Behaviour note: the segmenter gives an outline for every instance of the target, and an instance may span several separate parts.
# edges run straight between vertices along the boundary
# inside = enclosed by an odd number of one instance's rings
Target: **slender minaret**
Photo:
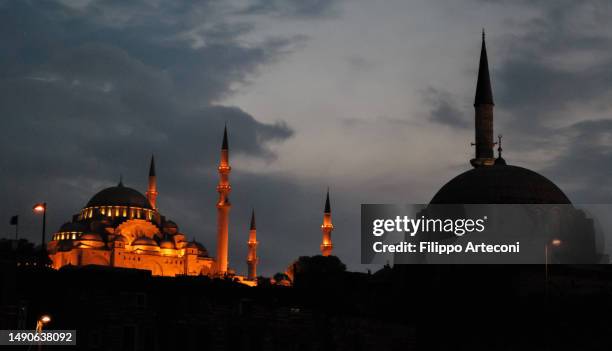
[[[153,209],[157,209],[156,201],[158,193],[157,188],[155,167],[154,156],[152,155],[150,163],[149,177],[148,186],[148,190],[146,191],[146,195]]]
[[[217,190],[219,194],[219,198],[216,206],[218,210],[217,229],[217,272],[219,275],[223,275],[227,273],[228,261],[228,237],[229,215],[231,204],[228,197],[231,190],[231,186],[229,180],[229,175],[231,171],[231,168],[229,164],[229,155],[227,131],[227,127],[225,126],[221,151],[221,157],[218,169],[220,178],[217,186]]]
[[[257,272],[256,268],[258,261],[257,252],[257,248],[258,242],[256,236],[256,231],[255,214],[253,209],[251,217],[249,236],[248,243],[248,254],[247,259],[248,271],[247,280],[256,280]]]
[[[327,256],[331,255],[333,247],[332,243],[331,234],[332,230],[333,232],[334,227],[332,223],[330,202],[329,195],[329,189],[328,189],[325,203],[323,223],[321,227],[323,236],[322,237],[322,242],[320,248],[323,256]]]
[[[473,167],[488,166],[494,164],[494,156],[493,149],[494,145],[493,136],[493,111],[494,105],[488,65],[488,61],[485,42],[485,34],[483,29],[482,38],[482,42],[477,83],[474,105],[475,109],[475,141],[473,144],[475,147],[475,158],[470,161]]]

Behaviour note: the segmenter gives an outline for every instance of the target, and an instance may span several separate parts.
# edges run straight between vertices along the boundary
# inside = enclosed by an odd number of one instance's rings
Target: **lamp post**
[[[41,250],[40,265],[44,267],[47,263],[48,259],[46,256],[45,231],[46,233],[46,219],[47,205],[46,201],[41,203],[36,203],[33,207],[33,211],[38,214],[42,213],[42,229],[41,242],[42,246]]]
[[[37,321],[36,326],[36,330],[34,331],[38,334],[42,333],[43,326],[51,321],[51,317],[48,315],[42,315]],[[38,350],[42,350],[42,344],[39,340],[38,345]]]
[[[41,333],[42,331],[43,325],[48,323],[51,321],[51,317],[48,315],[43,315],[37,320],[36,329],[36,333]]]
[[[559,238],[554,238],[549,242],[545,244],[545,274],[546,292],[546,296],[548,296],[549,277],[548,270],[549,252],[550,251],[549,246],[556,247],[557,247],[561,246],[562,242]]]
[[[45,242],[46,221],[46,214],[47,206],[46,202],[42,202],[44,203],[38,203],[33,206],[33,211],[36,213],[42,213],[43,216],[42,221],[42,237],[41,242],[44,250]]]

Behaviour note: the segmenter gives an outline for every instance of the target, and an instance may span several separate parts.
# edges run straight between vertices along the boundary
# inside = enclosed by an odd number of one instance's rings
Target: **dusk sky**
[[[40,241],[40,219],[30,211],[35,202],[48,201],[48,237],[103,188],[116,185],[122,173],[125,185],[145,192],[150,154],[156,154],[160,212],[176,222],[187,237],[199,239],[214,255],[216,240],[217,165],[224,123],[229,129],[231,176],[230,266],[244,274],[249,214],[253,206],[257,214],[261,274],[270,275],[283,270],[298,256],[318,254],[325,192],[329,185],[334,225],[334,251],[352,270],[365,271],[359,263],[360,203],[427,203],[445,182],[468,168],[473,152],[473,102],[482,28],[485,28],[495,104],[495,134],[504,134],[504,158],[510,163],[538,171],[559,185],[574,203],[612,203],[612,4],[608,1],[402,1],[272,0],[244,1],[60,0],[56,1],[0,1],[0,117],[2,124],[0,143],[0,216],[3,237],[13,237],[9,216],[20,214],[22,236]]]

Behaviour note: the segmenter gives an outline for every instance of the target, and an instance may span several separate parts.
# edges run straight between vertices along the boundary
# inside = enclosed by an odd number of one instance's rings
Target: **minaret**
[[[488,61],[485,42],[485,34],[483,29],[482,38],[482,42],[477,83],[474,105],[475,109],[475,141],[473,145],[475,146],[475,158],[470,161],[473,167],[487,166],[492,165],[494,161],[493,146],[494,148],[493,133],[493,111],[494,105],[488,65]]]
[[[147,199],[148,199],[153,209],[157,209],[156,200],[158,194],[157,190],[156,179],[154,156],[152,155],[150,163],[149,178],[148,185],[148,189],[146,192]]]
[[[331,234],[332,230],[333,232],[334,227],[332,223],[330,202],[329,197],[329,189],[328,189],[325,203],[323,223],[321,227],[323,236],[322,237],[322,242],[320,248],[323,256],[327,256],[331,255],[333,247],[332,243]]]
[[[217,274],[222,275],[227,274],[228,260],[228,237],[229,215],[231,204],[228,196],[231,190],[231,186],[229,182],[229,176],[231,169],[229,162],[229,155],[227,129],[225,126],[221,151],[221,157],[218,169],[220,178],[217,187],[219,197],[216,205],[218,210],[217,229]]]
[[[256,280],[257,273],[256,268],[258,261],[257,252],[257,248],[258,242],[256,237],[256,233],[255,214],[253,209],[251,217],[249,236],[248,243],[248,253],[247,260],[248,272],[247,279],[252,281]]]

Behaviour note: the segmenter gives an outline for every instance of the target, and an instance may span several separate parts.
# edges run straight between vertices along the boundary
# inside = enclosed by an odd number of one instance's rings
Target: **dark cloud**
[[[560,138],[563,146],[563,152],[555,160],[553,165],[545,169],[544,172],[555,175],[558,180],[566,184],[565,190],[575,203],[612,203],[612,166],[612,119],[601,119],[599,120],[590,120],[576,123],[572,125],[555,131]]]
[[[612,78],[609,68],[612,63],[612,35],[600,27],[612,13],[612,9],[607,2],[596,1],[588,2],[561,1],[549,2],[514,2],[498,1],[504,4],[522,4],[529,9],[533,16],[521,23],[522,34],[509,34],[489,42],[497,51],[493,56],[495,92],[499,107],[512,113],[518,119],[514,122],[528,121],[532,128],[536,125],[545,124],[547,120],[557,118],[559,113],[565,113],[569,108],[577,106],[587,106],[611,91],[609,83]]]
[[[338,14],[338,1],[334,0],[256,0],[245,9],[244,8],[243,13],[248,14],[269,14],[279,16],[297,17],[314,18],[331,16]]]
[[[496,118],[496,131],[504,133],[505,148],[511,156],[514,150],[524,154],[536,152],[543,154],[559,155],[539,167],[542,172],[560,185],[574,202],[600,202],[610,201],[612,186],[609,175],[612,171],[609,155],[612,150],[612,144],[605,141],[612,125],[609,99],[612,93],[610,68],[612,64],[612,35],[605,24],[612,15],[612,7],[605,1],[576,2],[572,1],[526,1],[520,2],[490,1],[501,5],[502,9],[508,6],[521,6],[531,15],[516,25],[520,27],[520,34],[510,34],[489,40],[493,70],[497,115],[505,118]]]
[[[422,95],[425,102],[430,108],[429,120],[433,122],[457,128],[466,128],[471,126],[470,118],[463,113],[449,93],[445,91],[438,90],[431,87],[422,92]]]
[[[232,155],[241,155],[270,161],[275,158],[268,145],[291,137],[293,130],[285,122],[263,123],[238,107],[221,105],[216,102],[231,93],[232,84],[244,82],[262,66],[291,51],[293,44],[302,38],[274,37],[247,44],[240,37],[252,27],[247,23],[225,22],[217,16],[227,10],[216,2],[164,2],[157,5],[149,2],[95,1],[84,7],[70,6],[57,2],[8,2],[0,4],[0,63],[0,115],[2,119],[0,192],[5,200],[0,206],[0,219],[20,212],[23,219],[22,234],[38,241],[38,220],[29,211],[34,201],[45,200],[49,203],[49,227],[52,231],[82,207],[96,191],[116,183],[121,173],[126,185],[144,191],[149,156],[154,153],[158,159],[161,210],[177,222],[187,234],[201,240],[214,252],[216,170],[223,126],[228,124]],[[291,193],[298,197],[302,190],[282,175],[259,176],[235,165],[235,181],[232,256],[237,258],[246,249],[241,229],[247,225],[249,206],[256,206],[261,215],[261,223],[267,223],[265,216],[292,209],[285,194]],[[285,266],[292,252],[264,260],[262,271],[269,273]],[[287,221],[279,220],[264,230],[270,241],[284,243],[283,239],[272,241],[272,235],[286,230]],[[235,267],[242,271],[242,260],[237,260]],[[261,250],[274,250],[265,243]],[[303,225],[301,217],[291,221]]]

